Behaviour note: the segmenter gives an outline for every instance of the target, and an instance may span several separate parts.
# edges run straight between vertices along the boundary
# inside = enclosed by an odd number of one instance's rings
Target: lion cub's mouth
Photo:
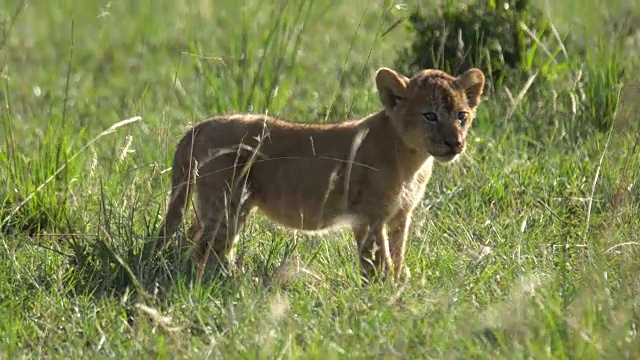
[[[432,152],[432,156],[439,162],[450,162],[455,160],[464,151],[464,147],[460,146],[455,148],[449,147],[445,149],[441,147],[438,152]]]
[[[459,155],[459,153],[455,153],[451,152],[453,153],[438,156],[434,155],[434,157],[437,161],[445,163],[451,162],[457,159]]]

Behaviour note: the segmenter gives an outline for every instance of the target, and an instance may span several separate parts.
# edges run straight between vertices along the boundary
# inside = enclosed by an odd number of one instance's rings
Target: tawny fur
[[[184,135],[177,146],[172,167],[172,193],[165,220],[160,230],[157,248],[161,248],[167,238],[176,232],[182,222],[192,188],[196,191],[196,222],[188,232],[188,236],[196,239],[195,256],[203,265],[212,259],[225,265],[231,265],[237,236],[249,215],[255,208],[282,225],[301,230],[316,231],[336,226],[351,226],[360,256],[362,273],[367,280],[374,274],[393,275],[396,279],[401,274],[412,212],[423,197],[435,160],[448,163],[465,151],[466,136],[480,101],[485,81],[483,73],[477,69],[471,69],[457,77],[433,69],[421,70],[410,79],[388,68],[382,68],[377,71],[375,79],[383,110],[362,119],[335,124],[304,124],[286,121],[263,115],[233,115],[213,117],[195,126]]]

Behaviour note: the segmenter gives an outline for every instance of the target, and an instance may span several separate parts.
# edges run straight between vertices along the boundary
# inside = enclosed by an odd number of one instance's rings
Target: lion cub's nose
[[[461,136],[457,136],[454,138],[445,140],[444,143],[451,148],[454,152],[458,153],[462,150],[463,144],[463,140]]]

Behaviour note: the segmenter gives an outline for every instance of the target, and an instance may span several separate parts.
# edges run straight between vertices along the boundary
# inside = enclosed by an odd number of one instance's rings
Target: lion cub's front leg
[[[388,273],[393,271],[393,266],[390,254],[385,224],[382,222],[377,222],[372,225],[359,225],[353,227],[354,235],[356,242],[360,259],[361,273],[364,280],[368,282],[379,276],[385,277]]]
[[[398,281],[403,275],[407,280],[410,276],[410,271],[404,264],[404,257],[406,249],[406,244],[408,240],[409,228],[411,221],[411,212],[400,212],[389,221],[389,243],[390,253],[393,264],[395,281]]]

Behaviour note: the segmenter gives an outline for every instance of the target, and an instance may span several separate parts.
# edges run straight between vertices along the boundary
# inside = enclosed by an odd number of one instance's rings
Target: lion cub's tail
[[[172,170],[171,191],[170,201],[167,210],[164,222],[160,228],[156,245],[156,250],[161,249],[169,238],[177,231],[183,220],[189,198],[190,198],[197,175],[197,162],[192,156],[193,141],[192,136],[186,135],[180,142],[177,147],[174,157]]]

